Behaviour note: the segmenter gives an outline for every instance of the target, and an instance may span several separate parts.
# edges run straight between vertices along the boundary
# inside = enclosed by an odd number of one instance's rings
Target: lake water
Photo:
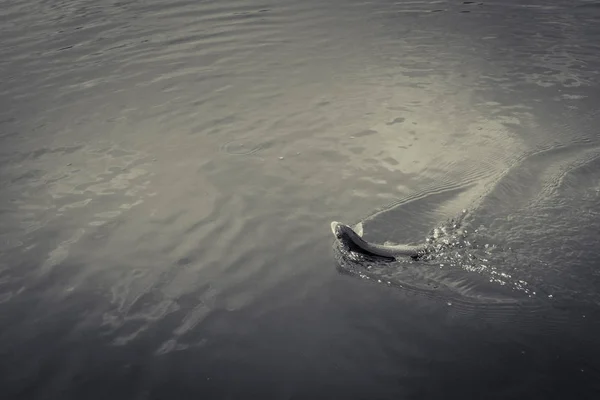
[[[600,391],[600,2],[595,0],[519,1],[329,1],[1,0],[0,21],[0,398],[14,399],[599,399]],[[340,267],[329,222],[363,223],[366,238],[376,241],[419,242],[451,218],[461,218],[461,244],[428,263],[369,265],[361,262]]]

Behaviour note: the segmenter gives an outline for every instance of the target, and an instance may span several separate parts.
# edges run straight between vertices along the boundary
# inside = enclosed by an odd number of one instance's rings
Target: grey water
[[[600,394],[600,4],[599,0],[447,1],[332,0],[328,1],[0,0],[0,399],[598,399]],[[434,260],[406,265],[339,261],[328,224],[333,220],[363,225],[365,238],[380,242],[450,241]]]

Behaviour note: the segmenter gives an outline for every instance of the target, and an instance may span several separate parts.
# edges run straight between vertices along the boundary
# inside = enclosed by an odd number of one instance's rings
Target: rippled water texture
[[[8,399],[319,399],[597,399],[600,395],[600,246],[600,2],[588,0],[464,2],[460,1],[227,1],[1,0],[0,13],[0,397]],[[333,248],[329,222],[363,223],[365,238],[375,241],[418,242],[433,234],[438,242],[452,241],[427,263],[373,265],[363,261],[345,264]],[[451,218],[460,218],[460,227],[439,231]]]

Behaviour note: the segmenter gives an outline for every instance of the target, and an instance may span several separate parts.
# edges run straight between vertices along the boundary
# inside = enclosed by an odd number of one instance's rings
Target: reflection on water
[[[596,1],[511,2],[261,1],[78,1],[4,1],[0,13],[0,285],[0,388],[6,398],[247,398],[446,398],[596,398],[599,391],[597,263],[598,163],[600,7]],[[395,279],[396,285],[376,285],[336,272],[329,221],[362,221],[368,240],[413,242],[468,209],[461,228],[454,244],[435,254],[435,272],[412,265],[389,265],[375,272]],[[463,262],[471,255],[486,262]]]

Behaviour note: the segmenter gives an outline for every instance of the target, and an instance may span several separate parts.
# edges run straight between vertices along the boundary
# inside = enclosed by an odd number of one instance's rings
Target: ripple
[[[565,300],[598,304],[595,243],[598,195],[597,163],[598,7],[589,2],[541,4],[410,1],[313,2],[150,0],[141,2],[47,1],[5,1],[0,10],[0,69],[2,73],[0,121],[0,295],[3,323],[0,352],[9,358],[7,397],[83,397],[110,397],[123,388],[135,396],[158,397],[178,391],[148,377],[161,362],[177,359],[169,381],[187,390],[195,380],[217,397],[241,397],[235,392],[217,390],[219,371],[246,377],[234,389],[246,394],[250,383],[272,375],[272,389],[293,398],[293,376],[305,376],[307,383],[331,375],[333,385],[350,381],[372,391],[358,397],[417,397],[449,378],[473,376],[482,359],[504,354],[478,352],[472,365],[461,362],[496,332],[534,332],[537,339],[586,326],[571,315],[585,313],[575,306],[553,314]],[[429,238],[436,251],[423,267],[356,263],[347,267],[372,285],[340,277],[332,267],[325,221],[361,219],[364,215],[365,237],[397,241]],[[443,228],[440,222],[468,208],[464,234]],[[329,355],[316,371],[310,359],[324,351]],[[461,348],[466,331],[475,326],[478,334]],[[530,354],[557,354],[553,345]],[[580,343],[552,336],[549,343]],[[532,361],[530,370],[537,379],[539,364]],[[108,382],[101,371],[117,372]],[[331,296],[337,287],[344,296]]]
[[[231,155],[249,155],[257,153],[265,148],[265,144],[250,145],[246,142],[242,140],[234,140],[227,142],[221,146],[221,151]]]
[[[425,237],[431,249],[424,262],[408,261],[401,263],[384,263],[345,254],[340,248],[335,251],[343,272],[349,272],[362,278],[419,292],[432,293],[443,298],[475,299],[482,302],[509,302],[532,297],[570,299],[569,289],[558,287],[550,282],[558,279],[551,274],[563,275],[568,263],[564,260],[557,264],[558,258],[551,260],[546,257],[529,255],[527,250],[535,239],[524,232],[548,235],[556,225],[560,231],[565,230],[565,223],[542,225],[537,221],[541,216],[527,214],[541,211],[533,208],[553,197],[566,178],[582,168],[589,170],[588,165],[598,160],[598,147],[590,147],[587,141],[566,146],[551,148],[525,157],[511,168],[476,201],[469,213],[464,212],[458,219],[439,225]],[[406,200],[394,208],[381,211],[362,222],[363,228],[377,232],[378,224],[392,225],[392,230],[387,232],[392,238],[403,240],[392,234],[398,230],[404,230],[411,222],[408,216],[418,214],[422,217],[437,200],[433,194]],[[520,215],[520,233],[514,226],[515,214]],[[442,192],[441,201],[448,201],[448,195],[456,195],[452,191]],[[395,220],[402,221],[402,229],[394,226]],[[548,245],[537,242],[536,248],[543,248]],[[383,241],[381,233],[371,236]],[[557,234],[552,240],[559,241],[561,236]],[[574,280],[570,278],[562,278],[563,282]],[[576,203],[586,196],[578,196]],[[414,243],[414,238],[403,238]],[[423,211],[416,211],[415,206],[420,207]],[[581,238],[582,245],[588,239]],[[583,295],[589,297],[592,290]],[[580,220],[581,216],[571,215]]]

